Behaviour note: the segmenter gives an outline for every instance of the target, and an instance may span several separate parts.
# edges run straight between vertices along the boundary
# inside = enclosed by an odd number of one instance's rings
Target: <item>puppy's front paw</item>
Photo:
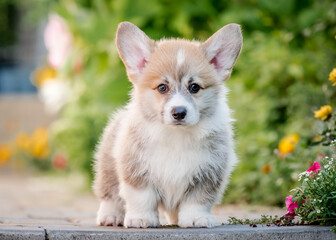
[[[112,202],[108,201],[102,201],[99,208],[97,216],[97,225],[104,226],[122,226],[124,219],[124,214],[122,208],[116,204]]]
[[[214,227],[216,223],[215,218],[215,217],[209,214],[204,215],[204,214],[198,216],[196,215],[191,214],[187,216],[181,216],[179,219],[178,225],[181,227],[185,228],[198,227],[209,228]]]
[[[124,225],[127,228],[141,228],[158,227],[159,225],[159,220],[157,214],[153,213],[149,213],[151,214],[143,214],[129,215],[129,216],[126,214]]]
[[[99,215],[98,213],[97,221],[97,225],[104,226],[122,226],[123,222],[123,218],[122,216],[110,215]]]

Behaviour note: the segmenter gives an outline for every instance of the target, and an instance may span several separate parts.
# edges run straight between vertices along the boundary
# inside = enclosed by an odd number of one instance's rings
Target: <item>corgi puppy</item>
[[[136,26],[128,22],[123,22],[119,24],[116,36],[116,45],[120,56],[126,67],[128,77],[133,85],[130,102],[124,108],[115,113],[105,129],[95,155],[95,178],[93,188],[100,201],[97,219],[97,224],[105,226],[119,226],[139,228],[159,227],[158,208],[164,212],[169,224],[176,224],[181,227],[215,227],[215,217],[210,213],[213,205],[220,201],[232,171],[237,161],[234,145],[231,112],[227,104],[226,95],[228,91],[223,82],[229,77],[242,48],[242,34],[239,25],[235,24],[226,25],[204,42],[190,41],[179,39],[165,39],[158,41],[152,40]]]

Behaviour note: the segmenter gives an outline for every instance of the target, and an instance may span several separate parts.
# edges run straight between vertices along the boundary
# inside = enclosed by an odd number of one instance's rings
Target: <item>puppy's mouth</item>
[[[172,125],[179,126],[187,125],[188,124],[184,121],[174,121],[170,124]]]
[[[162,121],[163,124],[167,126],[170,126],[175,127],[173,126],[181,127],[185,127],[191,125],[189,124],[184,121],[170,121],[168,122]]]

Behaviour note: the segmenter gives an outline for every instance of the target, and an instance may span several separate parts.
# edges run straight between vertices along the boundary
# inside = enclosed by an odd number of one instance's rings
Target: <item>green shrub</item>
[[[53,4],[52,10],[64,18],[68,24],[74,37],[74,48],[66,66],[59,72],[60,76],[71,81],[73,94],[60,116],[53,126],[54,141],[57,146],[68,153],[74,168],[84,169],[86,173],[91,174],[92,155],[96,144],[110,113],[127,101],[130,85],[127,80],[125,70],[118,57],[114,44],[114,35],[118,23],[125,20],[133,22],[146,32],[151,38],[176,37],[204,40],[223,25],[234,22],[242,25],[244,40],[243,50],[231,77],[227,83],[230,89],[230,105],[235,110],[237,150],[240,162],[224,199],[225,202],[250,202],[260,204],[282,205],[282,201],[290,188],[295,186],[295,175],[305,169],[315,160],[317,152],[306,151],[305,147],[309,142],[310,131],[315,125],[309,118],[317,106],[328,104],[336,97],[336,88],[328,87],[327,77],[336,59],[336,42],[333,38],[336,31],[336,6],[332,0],[315,1],[287,0],[276,1],[257,0],[241,1],[175,0],[171,1],[159,0],[118,1],[114,0],[59,0]],[[298,133],[302,139],[298,144],[296,154],[303,154],[304,158],[288,157],[282,160],[273,153],[283,135]],[[77,59],[81,59],[82,68],[80,72],[73,71]],[[269,163],[270,170],[268,175],[261,170]]]

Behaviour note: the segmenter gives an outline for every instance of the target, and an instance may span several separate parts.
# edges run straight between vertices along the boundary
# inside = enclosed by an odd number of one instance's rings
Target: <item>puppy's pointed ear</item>
[[[208,60],[215,68],[217,72],[221,79],[225,80],[229,78],[231,74],[232,68],[236,61],[240,53],[242,46],[242,35],[240,27],[238,24],[228,24],[219,30],[214,34],[206,41],[201,45],[201,47],[205,53]]]
[[[149,38],[146,34],[133,24],[129,22],[121,22],[118,27],[116,37],[116,43],[119,54],[127,69],[127,73],[131,82],[136,82],[141,75],[144,69],[150,60],[151,53],[155,50],[155,42]]]

